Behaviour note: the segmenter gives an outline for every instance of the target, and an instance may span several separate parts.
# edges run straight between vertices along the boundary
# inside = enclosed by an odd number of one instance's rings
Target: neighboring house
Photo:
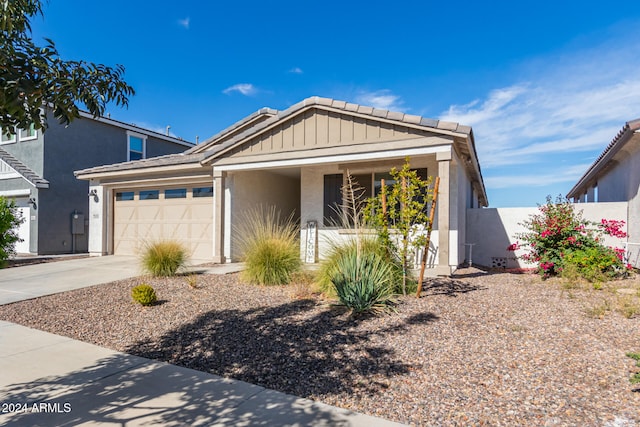
[[[19,210],[25,220],[19,230],[19,235],[23,240],[16,247],[18,253],[51,254],[88,252],[88,212],[90,196],[88,182],[76,180],[73,171],[107,163],[126,161],[184,151],[194,145],[182,140],[107,118],[95,118],[91,115],[83,112],[80,117],[67,126],[61,125],[50,114],[48,118],[49,126],[44,133],[35,129],[19,130],[14,134],[3,135],[0,144],[0,195],[15,200]]]
[[[301,254],[311,253],[311,261],[323,255],[327,236],[338,236],[344,231],[330,225],[331,206],[341,201],[340,188],[348,171],[373,195],[392,167],[400,167],[407,157],[421,175],[440,176],[440,187],[430,260],[431,274],[450,274],[464,259],[466,209],[487,205],[486,192],[477,158],[472,130],[467,126],[378,109],[325,98],[311,97],[281,112],[265,107],[184,153],[138,161],[84,169],[76,172],[78,178],[90,181],[90,188],[99,195],[90,205],[90,253],[95,254],[135,254],[144,242],[160,239],[178,239],[188,245],[194,258],[221,263],[238,258],[233,241],[234,225],[246,210],[258,205],[275,205],[285,216],[293,212],[301,226]],[[309,228],[318,232],[306,235]]]
[[[627,215],[628,248],[635,266],[639,266],[640,252],[640,135],[640,119],[636,119],[626,123],[623,127],[602,153],[568,193],[567,197],[576,202],[628,202]]]

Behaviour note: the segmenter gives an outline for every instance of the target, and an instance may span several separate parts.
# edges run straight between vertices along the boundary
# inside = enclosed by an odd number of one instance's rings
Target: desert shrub
[[[427,209],[433,199],[433,191],[430,187],[432,180],[429,176],[425,181],[419,176],[416,170],[410,168],[409,159],[407,158],[401,169],[392,168],[390,172],[392,179],[390,185],[382,187],[378,195],[369,199],[363,210],[364,219],[376,229],[381,243],[391,255],[399,259],[402,266],[402,277],[401,290],[404,295],[412,291],[407,287],[411,280],[408,275],[409,267],[414,251],[423,248],[427,242],[425,233],[431,226]]]
[[[148,244],[144,249],[142,255],[142,266],[145,271],[154,276],[174,276],[180,268],[184,266],[187,260],[187,249],[181,243],[174,241],[161,241]]]
[[[377,313],[386,312],[392,310],[395,302],[393,288],[390,280],[392,273],[391,268],[384,258],[374,252],[358,254],[352,250],[337,258],[335,271],[333,273],[332,282],[335,288],[336,294],[341,304],[352,310],[353,314],[357,315],[370,312]]]
[[[290,296],[294,299],[304,299],[313,298],[315,294],[321,293],[315,284],[316,278],[316,274],[312,271],[301,270],[296,272],[292,273],[291,277]]]
[[[154,288],[147,284],[142,284],[135,287],[131,289],[131,294],[134,301],[144,306],[149,306],[154,304],[157,300],[157,296]]]
[[[331,242],[325,258],[320,264],[317,276],[316,283],[320,291],[326,295],[332,297],[337,296],[335,287],[332,280],[340,268],[340,263],[342,259],[355,256],[358,252],[366,256],[370,254],[377,254],[381,259],[381,261],[389,267],[390,277],[390,284],[394,293],[402,293],[403,273],[403,267],[401,261],[392,254],[388,253],[386,247],[382,245],[376,237],[363,235],[356,239],[348,239],[344,241]],[[416,281],[411,281],[408,287],[409,292],[415,291]]]
[[[248,211],[239,218],[238,224],[234,226],[234,240],[239,251],[241,260],[245,263],[245,267],[240,276],[246,281],[263,285],[277,285],[286,284],[291,281],[291,274],[299,270],[301,265],[299,240],[299,230],[292,215],[283,220],[275,207],[259,207]]]
[[[619,276],[624,268],[620,259],[614,249],[602,246],[595,246],[584,249],[579,249],[565,254],[563,261],[564,268],[562,272],[564,278],[566,270],[572,271],[577,275],[591,282],[596,282],[605,281],[615,277]]]
[[[527,220],[521,223],[528,231],[515,236],[523,241],[522,246],[529,249],[528,253],[520,257],[526,261],[537,264],[539,273],[545,277],[561,274],[568,267],[568,272],[564,274],[574,280],[576,275],[591,281],[596,281],[626,274],[629,268],[623,261],[623,250],[616,248],[606,248],[601,241],[604,234],[620,238],[626,237],[626,233],[621,230],[625,222],[603,219],[599,224],[582,219],[582,212],[575,212],[574,206],[567,200],[560,197],[554,202],[548,196],[546,204],[539,206],[539,213],[533,215]]]
[[[12,256],[15,255],[15,244],[21,240],[18,236],[18,226],[25,220],[19,214],[13,201],[1,196],[0,197],[0,267]]]

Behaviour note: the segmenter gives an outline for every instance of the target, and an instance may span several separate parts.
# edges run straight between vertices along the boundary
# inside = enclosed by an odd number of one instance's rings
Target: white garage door
[[[201,186],[203,187],[154,188],[116,192],[114,204],[114,254],[138,255],[146,244],[162,240],[172,240],[181,242],[190,250],[192,259],[205,260],[213,256],[213,187]]]
[[[17,207],[18,213],[22,216],[23,220],[18,229],[18,237],[23,240],[16,243],[15,248],[17,253],[22,254],[29,253],[30,227],[30,208],[28,204],[28,198],[16,198],[14,200]]]

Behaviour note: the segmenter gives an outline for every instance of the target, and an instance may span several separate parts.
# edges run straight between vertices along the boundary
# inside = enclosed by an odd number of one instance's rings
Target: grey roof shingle
[[[155,157],[139,160],[100,166],[76,171],[74,172],[75,176],[92,173],[110,172],[157,167],[179,165],[192,164],[199,163],[205,157],[205,153],[190,154],[187,152],[184,153],[172,154]]]
[[[37,188],[49,188],[49,182],[31,169],[25,165],[19,160],[2,148],[0,148],[0,159],[6,163],[18,173],[32,185]]]
[[[582,191],[585,184],[605,166],[608,161],[606,159],[612,156],[621,149],[624,144],[632,137],[634,133],[640,131],[640,118],[629,121],[626,123],[604,150],[592,164],[574,186],[567,194],[568,198],[580,196],[580,191]]]

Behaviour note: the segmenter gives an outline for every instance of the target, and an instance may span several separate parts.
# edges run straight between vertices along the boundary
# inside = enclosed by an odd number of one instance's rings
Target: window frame
[[[173,188],[165,189],[163,193],[164,193],[164,199],[166,200],[179,199],[186,199],[187,197],[187,188],[185,187],[182,187],[178,188]]]
[[[194,187],[190,190],[192,190],[192,198],[209,198],[214,197],[214,187],[212,186],[203,186],[201,187]],[[198,190],[205,190],[203,189],[209,190],[210,188],[210,191],[195,191]]]
[[[138,198],[140,201],[151,200],[159,200],[160,196],[160,190],[156,190],[150,189],[152,190],[139,190],[138,193]]]
[[[15,128],[14,129],[14,133],[10,134],[14,137],[11,139],[4,139],[7,135],[4,131],[0,130],[1,135],[0,136],[0,145],[3,144],[9,144],[16,143],[18,140],[18,135]]]
[[[145,135],[138,133],[127,131],[127,161],[132,161],[146,159],[146,155],[147,135]],[[132,138],[136,138],[142,141],[142,151],[137,150],[132,148]],[[132,153],[140,154],[141,157],[138,159],[132,159],[131,156]]]
[[[345,176],[344,172],[339,174],[323,174],[323,218],[322,223],[324,228],[331,227],[336,228],[332,221],[336,221],[340,225],[340,219],[337,213],[327,205],[327,195],[336,192],[335,188],[329,190],[327,187],[328,180],[337,178],[338,175],[342,176],[342,180],[337,191],[342,196],[338,197],[341,205],[344,196],[340,190],[344,184]],[[369,191],[369,194],[362,194],[361,201],[363,202],[372,197],[376,197],[380,191],[379,180],[375,178],[384,178],[386,181],[390,175],[389,170],[385,170],[378,168],[374,168],[368,172],[362,171],[354,171],[351,176],[355,179],[357,177],[361,178],[366,176],[370,177],[370,181],[366,186],[355,180],[359,185]],[[427,167],[410,168],[416,171],[421,179],[428,179],[428,173],[429,171]]]
[[[115,193],[115,201],[123,202],[134,201],[135,199],[135,191],[119,191]],[[123,196],[127,194],[126,198]],[[128,197],[130,196],[131,198]]]
[[[19,129],[19,141],[25,141],[34,140],[38,138],[38,130],[34,128],[36,127],[32,123],[29,130],[33,130],[33,135],[23,136],[24,132],[28,131],[24,129]]]

